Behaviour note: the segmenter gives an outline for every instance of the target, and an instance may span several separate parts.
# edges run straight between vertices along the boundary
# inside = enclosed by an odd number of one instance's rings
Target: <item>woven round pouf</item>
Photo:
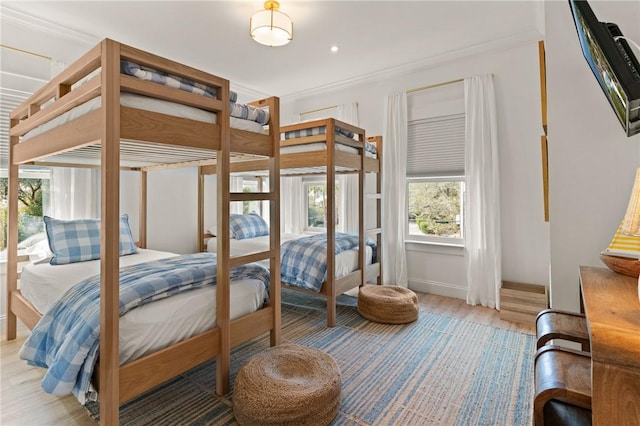
[[[340,371],[336,362],[330,355],[317,349],[293,344],[284,344],[268,349],[253,357],[241,367],[235,379],[232,399],[234,415],[240,425],[328,425],[336,417],[340,405],[341,383]]]
[[[357,311],[365,318],[373,322],[392,324],[402,324],[415,321],[418,317],[418,301],[417,296],[412,290],[394,285],[363,285],[360,289],[357,301]]]

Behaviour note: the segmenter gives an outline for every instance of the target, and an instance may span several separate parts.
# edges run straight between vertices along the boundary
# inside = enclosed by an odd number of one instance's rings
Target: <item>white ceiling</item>
[[[3,1],[2,10],[7,15],[23,18],[28,15],[59,26],[60,32],[68,30],[74,42],[52,45],[20,36],[14,32],[2,32],[3,43],[56,58],[76,58],[93,44],[106,37],[158,54],[229,79],[236,91],[284,97],[299,95],[310,90],[389,71],[401,67],[412,67],[457,52],[469,52],[499,40],[516,39],[524,34],[542,33],[542,0],[526,1],[281,1],[281,10],[294,20],[294,40],[284,47],[270,48],[257,44],[248,35],[249,19],[253,12],[262,9],[263,1],[231,1]],[[336,54],[330,53],[330,47],[335,44],[341,49]]]

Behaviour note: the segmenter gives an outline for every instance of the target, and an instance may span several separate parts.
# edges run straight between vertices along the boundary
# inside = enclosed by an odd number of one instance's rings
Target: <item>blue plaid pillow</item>
[[[55,219],[48,216],[43,216],[50,249],[53,255],[50,261],[50,265],[57,265],[100,259],[100,219],[63,220]],[[122,214],[120,220],[119,255],[136,254],[138,250],[134,242],[128,221],[128,214]]]
[[[265,220],[256,213],[246,214],[247,215],[237,214],[231,214],[230,217],[229,228],[231,237],[237,239],[243,239],[256,237],[260,236],[269,235],[269,227]]]

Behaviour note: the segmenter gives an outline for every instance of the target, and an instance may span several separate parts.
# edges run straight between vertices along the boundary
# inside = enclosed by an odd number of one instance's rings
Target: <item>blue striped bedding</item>
[[[100,275],[79,282],[72,288],[44,314],[20,350],[19,356],[30,364],[48,369],[40,384],[46,392],[58,395],[73,393],[81,403],[86,402],[90,388],[90,380],[99,351],[100,313]],[[198,253],[172,257],[120,268],[120,316],[139,306],[180,293],[205,286],[216,285],[216,255],[212,253]],[[254,263],[231,268],[231,281],[248,278],[261,280],[268,289],[269,273],[267,269]]]
[[[286,140],[304,137],[322,135],[326,134],[326,126],[318,126],[293,131],[283,132],[281,138]],[[340,134],[349,138],[354,138],[355,134],[353,132],[337,127],[335,127],[336,134]],[[365,141],[365,150],[373,155],[377,155],[377,149],[375,145]]]
[[[134,63],[130,61],[121,60],[121,73],[145,80],[197,94],[216,99],[217,97],[217,89],[186,78],[177,76]],[[230,90],[230,113],[232,117],[253,121],[263,125],[269,124],[269,113],[263,109],[248,105],[237,103],[237,93]]]
[[[325,233],[311,236],[299,238],[284,242],[281,246],[281,282],[316,292],[319,292],[327,276],[327,256],[326,252],[327,238]],[[357,249],[359,245],[359,237],[355,235],[335,232],[335,254],[346,250]],[[365,243],[373,249],[373,255],[372,259],[376,260],[376,246],[374,242],[367,239]]]

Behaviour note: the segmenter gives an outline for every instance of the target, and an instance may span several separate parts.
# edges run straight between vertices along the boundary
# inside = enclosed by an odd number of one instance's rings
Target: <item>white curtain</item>
[[[465,150],[465,185],[466,199],[464,213],[464,230],[466,273],[468,283],[467,303],[473,305],[479,304],[487,307],[499,309],[499,292],[501,281],[501,243],[497,125],[495,96],[492,75],[482,75],[466,78],[464,82],[465,94],[466,135]]]
[[[358,178],[357,174],[344,174],[338,175],[337,180],[340,190],[339,211],[341,214],[341,219],[338,227],[339,231],[354,234],[358,234],[359,228],[359,213],[358,209],[359,191]],[[337,105],[337,119],[355,126],[359,126],[358,102],[354,102],[346,104]]]
[[[299,176],[281,177],[281,233],[298,234],[304,233],[306,216],[305,211],[304,187],[302,181],[302,177]]]
[[[406,254],[404,242],[407,218],[406,213],[406,186],[405,182],[407,157],[407,102],[406,93],[402,92],[388,96],[384,105],[383,140],[383,173],[382,177],[383,185],[382,221],[383,225],[382,242],[383,280],[385,284],[392,284],[407,287],[408,283]]]
[[[56,218],[69,220],[74,219],[96,218],[100,217],[100,169],[70,168],[55,167],[51,169],[50,188],[50,206],[49,215]]]

